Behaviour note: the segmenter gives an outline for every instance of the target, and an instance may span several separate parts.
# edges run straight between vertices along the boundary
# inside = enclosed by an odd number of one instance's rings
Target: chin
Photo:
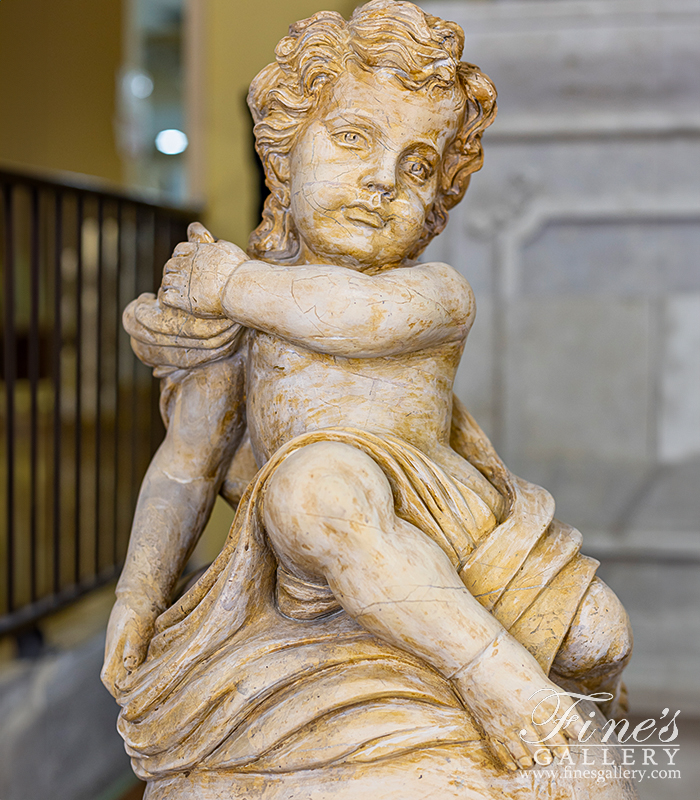
[[[396,248],[396,241],[391,241],[392,247],[387,246],[387,237],[377,237],[377,239],[347,237],[346,239],[333,241],[332,246],[328,247],[319,242],[317,247],[311,249],[326,261],[361,271],[388,264],[398,264],[406,260],[407,254],[415,247],[414,242],[410,242],[400,248]]]

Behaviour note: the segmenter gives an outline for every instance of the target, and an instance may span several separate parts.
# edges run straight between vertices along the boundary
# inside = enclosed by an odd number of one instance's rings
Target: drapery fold
[[[474,494],[419,450],[396,437],[337,427],[305,433],[284,445],[258,473],[245,492],[222,552],[198,582],[159,617],[146,662],[133,672],[117,697],[122,709],[118,725],[138,775],[147,781],[194,768],[265,772],[284,772],[360,760],[371,760],[445,742],[479,742],[480,732],[447,681],[427,664],[363,631],[335,602],[327,587],[300,583],[280,574],[259,514],[267,483],[285,457],[308,444],[321,441],[342,442],[365,452],[382,468],[392,488],[397,514],[420,529],[443,549],[471,593],[505,625],[548,671],[598,563],[579,554],[580,534],[553,518],[554,504],[548,492],[511,475],[465,408],[457,400],[453,414],[452,447],[479,469],[506,498],[507,511],[494,529],[472,535],[464,521]]]

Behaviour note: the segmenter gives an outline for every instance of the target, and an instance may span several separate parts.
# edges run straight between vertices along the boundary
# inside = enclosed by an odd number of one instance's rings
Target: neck
[[[298,257],[295,261],[295,265],[328,265],[346,268],[369,275],[374,275],[397,268],[412,266],[417,262],[415,260],[405,259],[398,263],[381,263],[380,255],[371,265],[361,262],[349,255],[343,255],[327,256],[316,253],[302,240]]]

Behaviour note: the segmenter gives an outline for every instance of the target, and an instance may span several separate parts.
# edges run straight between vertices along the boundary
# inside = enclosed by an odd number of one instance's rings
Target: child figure
[[[330,11],[295,24],[277,48],[277,60],[256,76],[249,95],[257,141],[271,193],[247,254],[195,224],[166,265],[159,297],[141,296],[124,317],[138,354],[164,378],[163,407],[169,430],[144,479],[127,558],[110,624],[103,679],[123,707],[120,724],[138,773],[153,784],[149,797],[190,797],[178,782],[194,772],[259,776],[347,765],[362,750],[364,763],[452,746],[452,760],[467,741],[483,741],[494,769],[519,770],[560,757],[582,729],[560,687],[619,698],[620,674],[632,649],[627,616],[613,593],[593,575],[596,563],[579,555],[580,535],[553,519],[553,504],[547,493],[510,475],[452,392],[453,380],[476,309],[470,285],[450,265],[415,261],[466,191],[470,174],[482,165],[481,134],[495,117],[495,89],[478,68],[461,62],[463,31],[406,3],[375,0],[357,10],[349,23]],[[220,491],[240,507],[226,548],[202,579],[168,610],[174,585]],[[330,720],[326,738],[344,725],[345,750],[324,738],[323,755],[314,755],[313,736]],[[402,797],[425,796],[404,788]]]

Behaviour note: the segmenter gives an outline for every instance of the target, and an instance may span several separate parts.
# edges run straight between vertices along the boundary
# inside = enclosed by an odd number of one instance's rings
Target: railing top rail
[[[123,189],[101,178],[65,171],[34,171],[28,168],[19,168],[0,163],[0,184],[23,184],[30,187],[45,188],[57,190],[66,189],[88,195],[98,195],[116,201],[127,202],[156,211],[160,211],[185,220],[192,220],[202,213],[201,205],[185,206],[160,202],[156,192]]]

